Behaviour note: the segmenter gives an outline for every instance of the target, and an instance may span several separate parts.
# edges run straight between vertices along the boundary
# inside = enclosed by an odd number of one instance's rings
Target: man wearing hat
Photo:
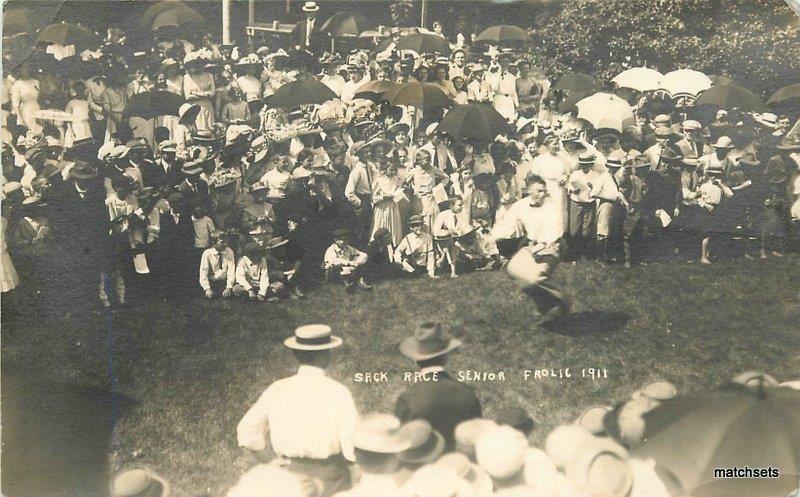
[[[467,95],[469,102],[474,103],[487,102],[489,99],[489,89],[484,79],[485,71],[485,67],[479,63],[471,63],[468,67],[470,79],[467,85]]]
[[[304,20],[298,22],[292,34],[295,42],[306,50],[310,52],[314,53],[321,49],[322,35],[317,17],[319,7],[316,2],[310,1],[306,1],[301,9],[305,16]]]
[[[144,184],[159,187],[166,185],[173,186],[178,184],[182,179],[181,168],[180,164],[177,160],[177,147],[174,141],[166,140],[158,144],[158,157],[152,167],[148,167],[142,171]]]
[[[372,185],[379,172],[368,158],[371,149],[368,142],[360,142],[353,145],[351,152],[356,160],[349,174],[344,193],[346,198],[355,211],[357,235],[359,239],[367,239],[370,233],[373,214],[372,203]]]
[[[350,245],[351,233],[348,229],[337,229],[333,231],[334,242],[325,252],[323,259],[323,264],[326,280],[331,281],[337,278],[343,281],[347,290],[351,291],[357,289],[370,290],[371,288],[365,281],[363,277],[363,267],[368,259],[367,254]]]
[[[435,277],[435,256],[433,239],[430,234],[426,233],[424,227],[425,224],[423,216],[416,214],[409,217],[408,224],[410,232],[403,238],[394,251],[394,262],[401,265],[404,271],[410,274],[418,274],[425,271],[431,279]]]
[[[618,209],[624,201],[624,197],[619,192],[617,177],[623,166],[624,159],[617,154],[613,154],[606,159],[606,170],[598,175],[593,183],[592,198],[597,199],[597,224],[596,228],[597,260],[608,262],[612,261],[611,250],[613,241],[619,241],[618,237],[612,240],[612,236],[618,235],[618,222],[620,218]]]
[[[453,379],[445,370],[446,361],[449,353],[461,347],[462,342],[447,335],[442,324],[437,322],[426,322],[419,325],[411,336],[403,340],[400,345],[400,351],[406,357],[414,361],[419,371],[418,373],[406,373],[407,377],[420,378],[420,381],[413,383],[398,397],[395,413],[400,420],[404,422],[416,419],[423,419],[445,438],[448,451],[455,447],[454,433],[456,425],[463,421],[481,417],[482,413],[481,405],[472,387]]]
[[[650,161],[655,171],[661,164],[661,154],[668,145],[669,139],[673,136],[670,128],[666,126],[659,126],[654,131],[654,135],[656,139],[656,143],[646,149],[643,153]]]
[[[683,123],[682,128],[684,136],[681,140],[677,141],[675,145],[684,157],[688,157],[699,158],[712,152],[711,147],[705,143],[702,134],[702,126],[698,121],[692,120],[688,120]]]
[[[201,174],[204,170],[205,160],[196,160],[187,162],[182,166],[181,171],[184,176],[184,180],[176,186],[176,191],[182,194],[184,198],[184,205],[188,210],[189,214],[195,207],[201,207],[206,208],[211,205],[211,199],[208,184],[205,180],[201,178]]]
[[[571,242],[571,252],[570,259],[577,260],[584,256],[588,255],[593,240],[596,221],[596,202],[592,195],[595,181],[598,175],[593,169],[596,161],[596,155],[592,152],[587,151],[580,154],[578,161],[579,168],[571,173],[567,182],[567,190],[569,197],[569,230]]]
[[[241,222],[242,229],[249,232],[254,229],[256,220],[263,218],[267,219],[273,225],[276,221],[276,215],[273,204],[268,200],[268,186],[262,183],[254,183],[249,190],[249,194],[244,194]]]
[[[400,463],[399,456],[409,449],[412,444],[406,425],[401,427],[400,419],[388,414],[372,414],[365,417],[358,422],[353,439],[356,463],[363,472],[358,482],[351,490],[338,493],[333,497],[375,497],[379,496],[394,497],[407,497],[408,493],[403,491],[398,482],[401,478],[399,473]]]
[[[712,146],[714,152],[701,156],[698,168],[698,176],[702,176],[706,170],[717,170],[722,171],[722,177],[726,179],[734,164],[728,155],[735,147],[731,139],[727,136],[720,136]]]
[[[625,267],[630,268],[632,264],[633,245],[640,242],[643,227],[642,223],[643,207],[649,191],[645,178],[645,170],[649,170],[652,165],[646,156],[640,155],[631,163],[627,165],[621,170],[617,180],[619,191],[623,201],[624,209],[622,227],[624,262]]]
[[[518,237],[522,235],[528,243],[513,256],[506,267],[509,276],[519,285],[523,292],[532,297],[538,311],[543,314],[555,311],[561,314],[568,312],[569,304],[559,288],[550,281],[561,256],[562,250],[563,227],[560,220],[553,220],[547,210],[542,209],[547,193],[547,183],[541,178],[531,174],[526,180],[526,196],[514,204],[501,222],[495,225],[491,234],[496,241]]]
[[[340,337],[333,335],[330,327],[322,324],[312,324],[298,327],[283,344],[292,351],[300,367],[294,376],[279,380],[269,386],[243,417],[237,427],[237,438],[239,445],[253,451],[258,459],[266,462],[270,456],[266,449],[268,432],[272,451],[287,463],[285,468],[318,484],[320,497],[326,497],[351,487],[347,461],[354,461],[353,439],[358,419],[358,413],[351,393],[344,385],[326,376],[326,370],[331,362],[332,350],[344,343]]]
[[[209,299],[220,294],[226,298],[231,295],[236,277],[236,263],[234,253],[228,246],[228,242],[223,232],[216,232],[212,235],[213,245],[202,253],[199,270],[199,282],[204,294],[205,298]]]

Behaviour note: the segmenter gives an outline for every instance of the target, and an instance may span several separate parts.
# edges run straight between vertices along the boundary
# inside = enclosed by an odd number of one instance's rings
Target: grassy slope
[[[730,261],[703,268],[696,264],[656,264],[627,271],[590,264],[560,267],[558,274],[574,296],[576,316],[563,327],[543,327],[529,303],[502,273],[473,274],[451,279],[391,282],[377,286],[371,294],[346,295],[340,287],[325,287],[312,291],[306,300],[257,305],[235,301],[194,302],[181,307],[162,302],[118,312],[113,321],[115,353],[113,364],[119,394],[134,401],[120,415],[115,466],[131,463],[153,466],[169,477],[179,496],[193,496],[206,491],[219,496],[253,461],[236,446],[234,427],[243,413],[269,383],[293,372],[292,357],[280,344],[297,324],[328,322],[347,342],[337,353],[331,375],[351,387],[362,412],[389,410],[402,387],[401,374],[412,366],[398,354],[397,344],[421,320],[439,320],[450,324],[467,345],[451,360],[451,370],[506,371],[506,382],[475,384],[488,413],[515,404],[526,407],[538,424],[533,440],[538,444],[549,429],[576,416],[586,405],[619,399],[638,386],[652,379],[667,378],[684,391],[713,386],[745,369],[764,369],[783,380],[798,376],[800,360],[800,265],[795,257],[766,262]],[[5,318],[3,338],[4,369],[33,365],[54,378],[108,388],[105,316],[77,314],[35,325],[18,317]],[[524,369],[571,367],[572,379],[522,380]],[[361,371],[389,371],[390,384],[354,384],[353,373]],[[608,368],[608,380],[581,379],[576,370],[586,367]]]

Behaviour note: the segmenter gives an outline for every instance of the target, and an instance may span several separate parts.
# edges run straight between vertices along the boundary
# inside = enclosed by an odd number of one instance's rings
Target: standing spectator
[[[209,59],[207,51],[201,50],[187,54],[184,59],[184,64],[187,70],[183,83],[183,90],[185,97],[190,103],[196,104],[201,108],[196,118],[195,124],[198,131],[209,131],[215,121],[215,115],[213,99],[215,92],[215,85],[213,75],[205,71],[205,65]]]
[[[452,450],[455,446],[454,430],[456,426],[462,421],[481,417],[482,411],[480,402],[474,392],[473,388],[452,378],[445,370],[448,354],[462,346],[462,342],[447,335],[442,324],[435,322],[425,322],[418,326],[411,337],[404,339],[400,345],[400,352],[415,363],[426,380],[415,383],[400,395],[394,412],[401,421],[405,422],[415,419],[422,419],[429,422],[434,429],[446,438],[447,450]]]
[[[372,185],[373,216],[372,229],[370,240],[374,239],[374,234],[381,228],[388,229],[391,235],[392,244],[396,246],[403,237],[403,228],[400,210],[395,198],[401,185],[400,181],[397,175],[397,169],[394,164],[387,162],[383,170],[379,172]]]
[[[574,261],[586,256],[590,252],[595,230],[596,218],[596,202],[591,194],[597,174],[593,169],[595,164],[596,158],[595,154],[587,151],[581,154],[578,160],[580,168],[571,173],[567,185],[567,189],[570,198],[569,223],[569,231],[571,243],[571,254],[570,258]]]
[[[18,125],[24,126],[34,135],[41,133],[42,129],[41,125],[36,121],[36,112],[40,111],[39,96],[39,81],[33,76],[30,63],[26,61],[20,64],[16,71],[16,79],[11,86],[10,91],[12,114],[16,116]]]

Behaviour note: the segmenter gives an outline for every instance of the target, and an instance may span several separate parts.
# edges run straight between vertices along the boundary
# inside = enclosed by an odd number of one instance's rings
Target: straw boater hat
[[[130,469],[122,472],[115,477],[110,486],[110,493],[111,497],[167,497],[171,494],[168,482],[156,474],[144,469]]]
[[[404,436],[399,419],[392,415],[386,414],[371,414],[364,417],[358,422],[353,438],[353,446],[358,449],[374,453],[389,454],[398,454],[411,447],[411,441]]]
[[[596,154],[590,151],[587,151],[580,154],[577,162],[581,165],[594,165],[596,161]],[[607,163],[608,165],[608,160]]]
[[[419,325],[415,331],[414,335],[403,340],[400,345],[400,350],[403,355],[410,359],[417,361],[427,360],[444,355],[460,347],[462,343],[460,340],[447,336],[441,323],[433,322],[427,322]]]
[[[340,337],[333,335],[330,326],[322,324],[312,324],[301,326],[296,328],[293,336],[288,338],[284,341],[284,345],[292,350],[316,351],[332,349],[341,346],[343,341]]]
[[[319,6],[315,3],[317,2],[309,1],[304,3],[304,7],[303,5],[302,10],[304,12],[311,13],[319,11]]]
[[[405,450],[398,455],[398,459],[406,463],[419,464],[431,463],[436,461],[442,454],[445,448],[445,439],[439,432],[433,429],[429,422],[421,419],[417,419],[409,422],[401,427],[401,435],[410,442],[409,448]]]

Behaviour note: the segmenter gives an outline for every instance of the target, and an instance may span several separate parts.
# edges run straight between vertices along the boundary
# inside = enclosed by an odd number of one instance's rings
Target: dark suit
[[[189,295],[197,285],[197,268],[194,263],[194,228],[190,213],[182,213],[177,224],[171,212],[161,213],[160,222],[160,232],[153,251],[155,268],[160,290],[166,294],[180,296]]]
[[[164,185],[175,185],[181,182],[183,178],[181,172],[181,168],[178,162],[170,163],[166,169],[162,158],[154,162],[146,161],[140,166],[144,187],[160,187]]]
[[[208,184],[204,180],[197,178],[193,186],[185,181],[181,182],[176,188],[178,192],[182,193],[186,201],[189,214],[196,207],[202,207],[207,210],[211,207],[211,201]]]
[[[295,42],[298,45],[313,53],[317,53],[324,49],[323,44],[324,40],[323,35],[319,30],[323,22],[323,21],[318,18],[315,19],[313,27],[309,37],[308,35],[307,19],[303,17],[298,23],[294,29],[292,35]],[[308,37],[308,44],[306,44],[306,40]]]
[[[446,439],[448,450],[455,447],[454,433],[455,427],[460,423],[467,420],[482,417],[481,405],[472,387],[454,380],[445,372],[438,372],[436,381],[415,383],[402,393],[398,399],[395,411],[396,415],[403,423],[414,419],[423,419],[429,422],[435,430],[439,431]]]

